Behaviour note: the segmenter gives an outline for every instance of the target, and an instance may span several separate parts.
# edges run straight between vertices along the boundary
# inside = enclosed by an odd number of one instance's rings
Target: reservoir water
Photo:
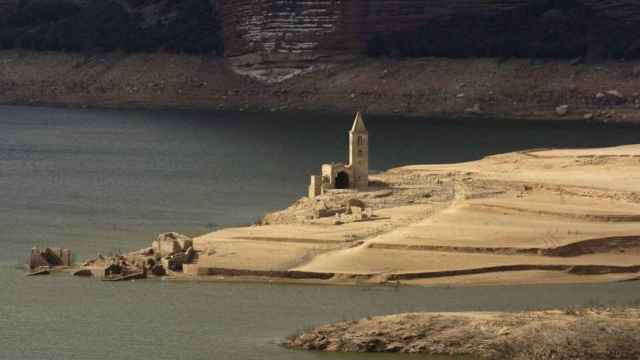
[[[175,231],[195,235],[222,227],[252,223],[266,212],[284,207],[305,193],[309,175],[318,171],[321,162],[345,160],[350,116],[316,113],[292,114],[256,114],[195,111],[151,111],[0,107],[0,359],[410,359],[414,356],[302,353],[277,346],[290,333],[318,324],[373,315],[412,311],[516,310],[596,304],[629,304],[640,300],[640,284],[626,283],[592,285],[449,288],[410,288],[293,286],[258,284],[181,283],[157,281],[112,284],[60,275],[26,279],[20,266],[33,245],[69,247],[76,252],[78,258],[147,246],[158,232]],[[628,125],[477,120],[471,121],[446,121],[392,117],[366,117],[371,137],[371,167],[378,170],[409,163],[437,163],[466,161],[501,152],[540,147],[591,147],[640,143],[640,127]]]

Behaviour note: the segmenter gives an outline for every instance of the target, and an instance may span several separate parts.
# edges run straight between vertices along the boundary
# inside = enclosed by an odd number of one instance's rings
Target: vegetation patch
[[[185,53],[202,54],[206,53],[223,54],[223,45],[220,26],[212,4],[209,0],[155,1],[141,1],[93,0],[85,2],[73,0],[20,0],[13,11],[0,19],[0,48],[6,49],[17,48],[45,51],[63,51],[86,52],[105,51],[150,52],[163,51],[175,53]]]

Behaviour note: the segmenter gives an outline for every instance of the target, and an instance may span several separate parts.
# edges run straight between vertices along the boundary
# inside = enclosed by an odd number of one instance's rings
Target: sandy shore
[[[394,352],[440,354],[464,356],[487,359],[541,360],[554,359],[576,359],[593,360],[636,359],[640,357],[640,349],[637,345],[640,338],[640,312],[635,309],[608,310],[576,310],[511,313],[426,313],[404,314],[370,318],[321,326],[291,337],[285,344],[292,348],[336,352]]]
[[[579,120],[610,122],[640,122],[640,93],[637,84],[640,73],[640,62],[609,61],[597,64],[573,64],[567,60],[546,60],[533,63],[524,59],[462,59],[428,58],[402,60],[358,58],[342,63],[318,63],[314,71],[281,83],[267,84],[235,73],[225,59],[219,57],[166,54],[126,54],[122,53],[82,54],[9,50],[0,52],[0,104],[73,106],[236,109],[261,111],[328,110],[350,113],[359,110],[372,114],[400,114],[409,116],[481,119],[485,118]],[[623,98],[598,98],[596,94],[616,90]],[[557,113],[557,107],[567,105],[566,112]]]
[[[474,162],[445,165],[415,165],[393,169],[373,177],[368,191],[335,191],[312,200],[302,198],[287,209],[267,215],[261,225],[225,229],[195,238],[193,242],[199,256],[194,264],[186,265],[181,278],[204,279],[238,278],[335,284],[453,285],[600,282],[634,280],[640,276],[640,180],[640,145],[601,149],[524,151],[493,156]],[[347,203],[356,198],[375,210],[373,218],[360,221],[336,221],[334,214],[347,212]]]

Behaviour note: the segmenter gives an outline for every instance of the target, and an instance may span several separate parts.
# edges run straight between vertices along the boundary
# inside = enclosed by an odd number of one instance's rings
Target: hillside
[[[407,115],[531,118],[545,119],[558,117],[604,121],[637,121],[640,117],[640,96],[637,81],[640,76],[640,64],[635,60],[640,54],[640,0],[579,0],[417,1],[327,1],[133,0],[0,0],[0,49],[7,49],[0,54],[0,103],[93,106],[203,107],[248,110],[365,110],[371,113],[399,113]]]
[[[366,54],[370,56],[419,57],[430,56],[463,57],[586,58],[637,58],[640,54],[640,39],[637,34],[640,23],[640,2],[633,0],[499,0],[495,1],[441,0],[434,1],[402,0],[392,2],[380,0],[326,1],[216,0],[0,0],[0,47],[69,51],[97,51],[122,50],[130,52],[147,52],[160,51],[221,54],[224,48],[227,55],[243,66],[263,66],[273,62],[295,64],[303,67],[306,63],[328,58],[334,60],[345,54]]]
[[[224,48],[218,16],[215,11],[215,4],[207,0],[99,0],[0,0],[0,49],[11,49],[18,48],[45,51],[96,52],[114,51],[141,52],[203,53],[221,55]]]
[[[606,122],[611,121],[640,122],[640,90],[637,85],[640,77],[640,63],[612,61],[595,65],[583,64],[573,65],[570,61],[552,60],[532,64],[528,60],[466,59],[427,58],[404,60],[361,58],[347,64],[319,66],[315,70],[279,83],[267,83],[237,74],[227,61],[219,57],[169,54],[136,54],[114,53],[80,55],[54,52],[0,51],[0,104],[78,106],[207,108],[261,111],[330,110],[349,112],[360,110],[370,113],[381,113],[431,117],[467,117],[480,120],[485,117],[545,119],[575,119]],[[622,99],[607,94],[601,99],[597,95],[614,89],[622,95]],[[566,115],[560,116],[555,108],[567,104]]]

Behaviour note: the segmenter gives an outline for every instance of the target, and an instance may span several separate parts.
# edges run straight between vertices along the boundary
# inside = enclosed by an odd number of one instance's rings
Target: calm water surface
[[[604,303],[626,304],[640,299],[640,284],[455,288],[405,288],[401,289],[267,285],[259,284],[176,283],[163,281],[110,284],[61,276],[25,280],[19,267],[32,245],[70,247],[81,257],[146,246],[158,232],[177,231],[193,235],[222,227],[251,223],[267,211],[284,207],[305,192],[308,178],[322,162],[346,159],[346,132],[352,119],[332,114],[250,114],[199,112],[84,110],[12,107],[0,107],[0,322],[0,359],[361,359],[412,359],[405,356],[338,355],[288,351],[276,345],[286,336],[302,328],[333,321],[386,313],[415,311],[512,310]],[[586,147],[640,143],[640,128],[631,126],[533,123],[481,120],[470,122],[371,117],[366,120],[371,136],[371,166],[377,170],[410,163],[439,163],[472,160],[490,154],[535,147]]]

